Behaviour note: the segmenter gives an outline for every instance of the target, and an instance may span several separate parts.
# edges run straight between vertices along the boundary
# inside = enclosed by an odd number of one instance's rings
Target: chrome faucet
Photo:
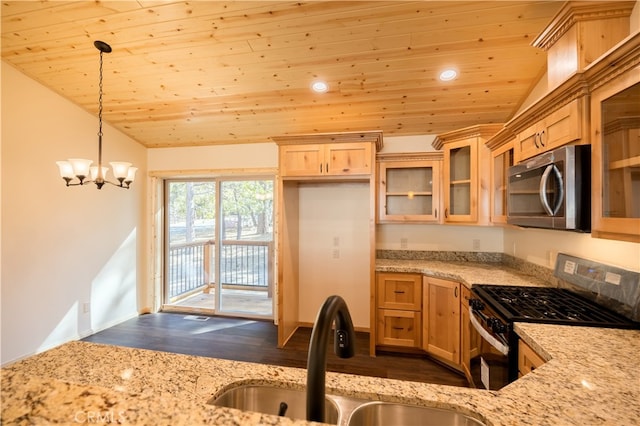
[[[325,382],[327,349],[331,327],[335,320],[334,348],[336,355],[342,358],[349,358],[355,355],[355,333],[349,311],[343,297],[334,295],[327,298],[319,311],[312,331],[308,354],[307,369],[307,420],[319,422],[324,422],[325,410]]]

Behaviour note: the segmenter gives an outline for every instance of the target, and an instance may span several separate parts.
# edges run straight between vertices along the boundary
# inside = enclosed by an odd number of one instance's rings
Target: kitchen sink
[[[427,407],[422,407],[400,404],[375,401],[362,404],[353,410],[347,423],[348,426],[386,426],[395,424],[408,426],[412,425],[429,426],[480,426],[485,424],[475,419],[453,410]]]
[[[483,422],[451,409],[413,406],[404,404],[379,401],[373,401],[327,394],[325,406],[325,423],[346,426],[406,425],[463,426],[485,426]],[[251,411],[274,415],[278,415],[281,408],[281,403],[286,403],[287,407],[284,416],[293,419],[306,419],[306,390],[287,389],[269,385],[240,385],[226,391],[221,395],[208,401],[209,404],[247,411]]]
[[[302,390],[286,389],[273,386],[257,385],[244,385],[230,389],[217,398],[209,401],[209,404],[248,411],[258,412],[267,414],[278,415],[281,407],[281,403],[286,403],[287,407],[284,412],[283,416],[293,419],[306,419],[306,392]],[[328,397],[325,406],[325,423],[334,424],[338,424],[338,419],[339,415],[338,408],[335,402]]]

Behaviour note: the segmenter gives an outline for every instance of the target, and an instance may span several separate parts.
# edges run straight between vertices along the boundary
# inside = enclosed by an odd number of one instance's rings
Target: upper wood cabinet
[[[348,177],[370,176],[373,172],[375,157],[375,151],[382,147],[382,132],[356,132],[354,133],[326,134],[316,134],[272,137],[279,147],[279,158],[280,176],[284,178],[295,178]]]
[[[490,165],[491,161],[490,152],[485,143],[488,139],[502,129],[503,125],[477,125],[437,136],[433,143],[434,148],[444,151],[443,174],[444,223],[470,223],[487,224],[489,220],[489,197]]]
[[[490,218],[492,223],[497,224],[507,224],[507,196],[508,174],[509,167],[514,166],[514,150],[516,137],[504,127],[485,144],[491,150],[490,205]]]
[[[378,154],[377,158],[378,168],[378,222],[435,222],[439,221],[441,199],[440,195],[442,152],[425,152],[423,153],[400,153]]]
[[[567,1],[554,17],[541,34],[531,44],[547,52],[547,87],[552,89],[558,86],[576,72],[583,70],[623,39],[629,35],[630,17],[636,1]]]
[[[516,162],[520,162],[536,155],[572,142],[580,141],[582,137],[583,124],[585,119],[587,118],[584,112],[588,111],[587,106],[588,98],[586,96],[576,99],[562,106],[520,132],[518,134],[514,152]]]
[[[595,65],[586,71],[586,77],[592,86],[591,105],[592,177],[592,237],[640,242],[640,66],[640,33],[636,33]],[[616,68],[609,67],[610,63],[616,63]]]

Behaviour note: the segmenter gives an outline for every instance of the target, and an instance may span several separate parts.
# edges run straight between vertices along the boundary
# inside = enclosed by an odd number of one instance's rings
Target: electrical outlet
[[[86,314],[90,312],[90,303],[86,302],[85,301],[82,305],[82,310],[84,314]]]
[[[340,238],[338,236],[334,236],[336,237],[333,237],[333,246],[335,247],[339,247],[340,243]]]
[[[473,238],[472,243],[473,250],[478,251],[480,250],[480,240],[478,239],[474,239]]]
[[[408,247],[408,239],[406,238],[401,238],[400,241],[400,248],[403,249],[407,249]]]
[[[332,252],[332,258],[335,259],[339,259],[340,257],[340,251],[337,249],[333,249]]]

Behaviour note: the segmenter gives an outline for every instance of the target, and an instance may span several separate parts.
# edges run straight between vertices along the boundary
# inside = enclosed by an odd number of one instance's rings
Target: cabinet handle
[[[546,146],[545,140],[546,138],[546,131],[544,130],[542,130],[539,135],[540,143],[541,146],[544,147]]]
[[[322,170],[323,170],[322,164],[320,164],[319,170],[320,174],[322,174]]]
[[[445,208],[445,210],[444,214],[445,218],[448,218],[448,208]]]
[[[541,148],[540,147],[538,143],[539,135],[539,134],[537,131],[534,136],[534,144],[537,149]]]
[[[403,294],[406,292],[402,290],[394,290],[394,293],[397,294]]]
[[[458,287],[455,287],[454,290],[454,297],[457,298],[458,296]]]
[[[403,327],[399,327],[395,326],[391,328],[394,330],[404,330],[404,329]]]
[[[438,216],[438,209],[435,209],[435,217],[437,220]]]
[[[326,163],[326,168],[325,166],[326,172],[327,173],[328,173],[329,167],[328,168],[328,163]]]

